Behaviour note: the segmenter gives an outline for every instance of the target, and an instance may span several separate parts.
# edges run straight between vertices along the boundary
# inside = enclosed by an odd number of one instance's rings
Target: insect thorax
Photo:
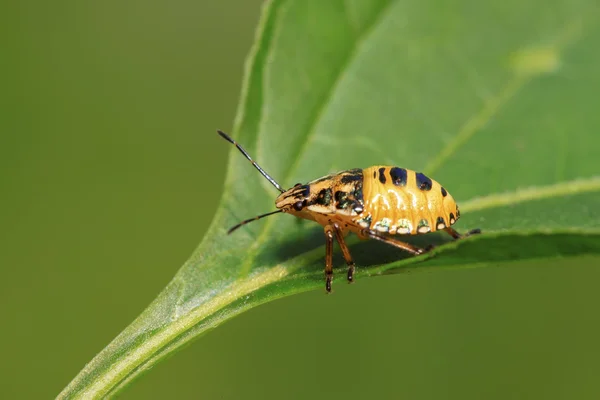
[[[308,205],[308,209],[313,212],[325,214],[336,214],[342,216],[356,216],[363,211],[363,169],[352,169],[323,177],[308,183],[310,189],[311,195]]]
[[[301,218],[316,220],[321,217],[334,215],[350,217],[359,215],[363,209],[363,176],[362,169],[353,169],[325,176],[310,182],[304,185],[298,184],[280,195],[276,200],[276,207]]]
[[[301,218],[314,219],[319,215],[357,216],[363,209],[363,176],[362,169],[353,169],[325,176],[303,185],[299,183],[276,198],[276,207]]]

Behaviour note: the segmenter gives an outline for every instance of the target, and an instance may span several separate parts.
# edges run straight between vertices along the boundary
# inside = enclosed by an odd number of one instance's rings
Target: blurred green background
[[[0,167],[0,248],[2,328],[0,332],[0,398],[53,398],[87,362],[136,317],[162,289],[200,241],[219,202],[229,147],[215,133],[216,128],[231,131],[241,84],[243,67],[260,13],[260,0],[227,0],[216,2],[84,2],[5,3],[1,12],[2,68]],[[594,399],[600,396],[598,287],[600,257],[583,257],[574,259],[504,264],[488,268],[363,279],[354,286],[338,285],[334,296],[311,292],[284,299],[251,310],[213,330],[142,377],[123,393],[123,398],[372,398],[466,399]]]

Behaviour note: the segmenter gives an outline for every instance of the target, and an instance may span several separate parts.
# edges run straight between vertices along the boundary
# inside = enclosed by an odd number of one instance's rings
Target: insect
[[[404,250],[416,256],[428,251],[397,239],[393,235],[414,235],[443,230],[456,239],[481,232],[477,228],[463,236],[451,227],[460,217],[459,208],[450,193],[436,181],[419,172],[394,166],[374,166],[364,169],[351,169],[328,175],[304,184],[299,183],[286,191],[253,160],[250,156],[240,145],[224,132],[216,131],[226,140],[233,144],[252,164],[280,193],[275,202],[277,210],[245,220],[229,229],[229,234],[247,223],[278,213],[286,213],[316,222],[323,226],[326,241],[325,278],[326,291],[331,292],[333,277],[333,240],[337,240],[348,268],[347,273],[347,282],[354,282],[355,264],[344,238],[351,231],[363,239],[375,239]]]

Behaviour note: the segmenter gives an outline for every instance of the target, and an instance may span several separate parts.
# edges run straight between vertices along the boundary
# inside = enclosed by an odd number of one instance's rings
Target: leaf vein
[[[496,96],[489,99],[479,111],[466,120],[453,139],[449,141],[445,147],[432,159],[424,169],[429,174],[433,174],[461,147],[471,139],[476,133],[480,132],[501,109],[529,82],[533,79],[541,75],[544,71],[537,71],[521,72],[515,71],[513,75],[502,89]],[[580,19],[575,19],[565,25],[550,47],[555,49],[558,53],[568,46],[572,44],[581,37],[581,26],[582,24]]]
[[[596,176],[590,178],[567,181],[545,186],[537,186],[519,189],[514,191],[474,198],[465,202],[461,205],[461,209],[466,212],[470,212],[477,211],[530,201],[541,200],[555,197],[566,196],[583,193],[600,191],[600,176]]]
[[[496,96],[489,99],[480,111],[471,117],[464,123],[455,136],[433,159],[424,169],[429,175],[433,174],[461,147],[467,142],[477,133],[483,129],[498,112],[530,79],[525,76],[514,76]]]

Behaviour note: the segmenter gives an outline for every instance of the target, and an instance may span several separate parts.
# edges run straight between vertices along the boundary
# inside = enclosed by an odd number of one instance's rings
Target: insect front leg
[[[336,238],[339,244],[348,267],[347,278],[348,282],[351,283],[353,282],[353,277],[355,270],[355,264],[353,260],[347,245],[345,241],[342,229],[340,228],[338,224],[334,224]]]
[[[331,293],[331,288],[333,277],[333,245],[334,229],[331,225],[327,225],[324,229],[326,240],[326,248],[325,265],[326,285],[326,289],[327,293]]]

